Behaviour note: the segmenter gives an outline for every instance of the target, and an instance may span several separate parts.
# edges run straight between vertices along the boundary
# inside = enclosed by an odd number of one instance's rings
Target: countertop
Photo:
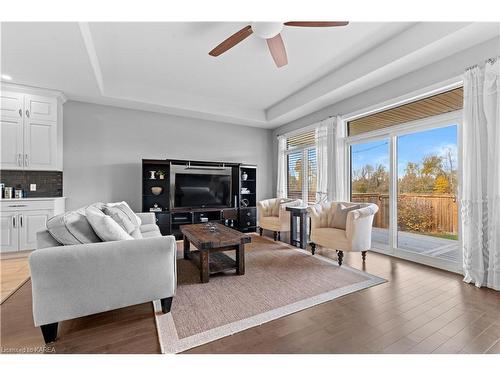
[[[5,198],[0,199],[0,202],[11,202],[30,201],[44,201],[60,199],[66,199],[66,197],[35,197],[29,198],[19,198],[3,199]]]

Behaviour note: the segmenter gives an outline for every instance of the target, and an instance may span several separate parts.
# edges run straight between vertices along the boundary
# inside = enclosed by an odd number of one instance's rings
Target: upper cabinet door
[[[36,120],[53,121],[57,120],[57,98],[31,95],[25,95],[25,115],[27,119]]]
[[[17,118],[1,117],[0,120],[1,144],[1,169],[12,169],[16,170],[23,169],[24,164],[23,160],[24,156],[23,145],[23,119],[19,117]]]
[[[24,135],[24,149],[23,162],[25,170],[57,170],[57,162],[56,158],[57,152],[57,126],[56,122],[27,119],[25,120]]]
[[[4,117],[15,118],[22,118],[24,113],[23,114],[24,104],[24,94],[14,92],[6,91],[1,91],[0,96],[0,116],[4,118]]]

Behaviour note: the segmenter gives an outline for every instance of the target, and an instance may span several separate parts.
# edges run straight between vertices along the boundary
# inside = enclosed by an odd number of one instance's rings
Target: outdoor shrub
[[[431,231],[433,224],[433,210],[432,206],[424,201],[404,197],[400,197],[397,202],[398,206],[398,226],[400,230],[414,232],[427,232]]]

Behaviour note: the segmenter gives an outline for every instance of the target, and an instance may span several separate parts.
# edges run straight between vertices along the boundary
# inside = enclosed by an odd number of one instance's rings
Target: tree
[[[442,194],[449,193],[451,192],[449,179],[444,175],[440,175],[435,179],[434,186],[434,192]]]

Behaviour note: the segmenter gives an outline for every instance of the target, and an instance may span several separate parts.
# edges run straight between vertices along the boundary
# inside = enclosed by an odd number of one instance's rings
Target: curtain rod
[[[485,64],[494,64],[498,59],[498,57],[493,57],[486,60],[485,59]],[[465,71],[468,71],[477,67],[479,66],[476,64],[465,69]]]
[[[278,134],[276,134],[276,138],[277,138],[284,135],[291,134],[292,134],[301,130],[311,128],[317,124],[322,122],[322,121],[335,117],[340,116],[342,115],[330,115],[312,124],[295,129],[290,131]]]

